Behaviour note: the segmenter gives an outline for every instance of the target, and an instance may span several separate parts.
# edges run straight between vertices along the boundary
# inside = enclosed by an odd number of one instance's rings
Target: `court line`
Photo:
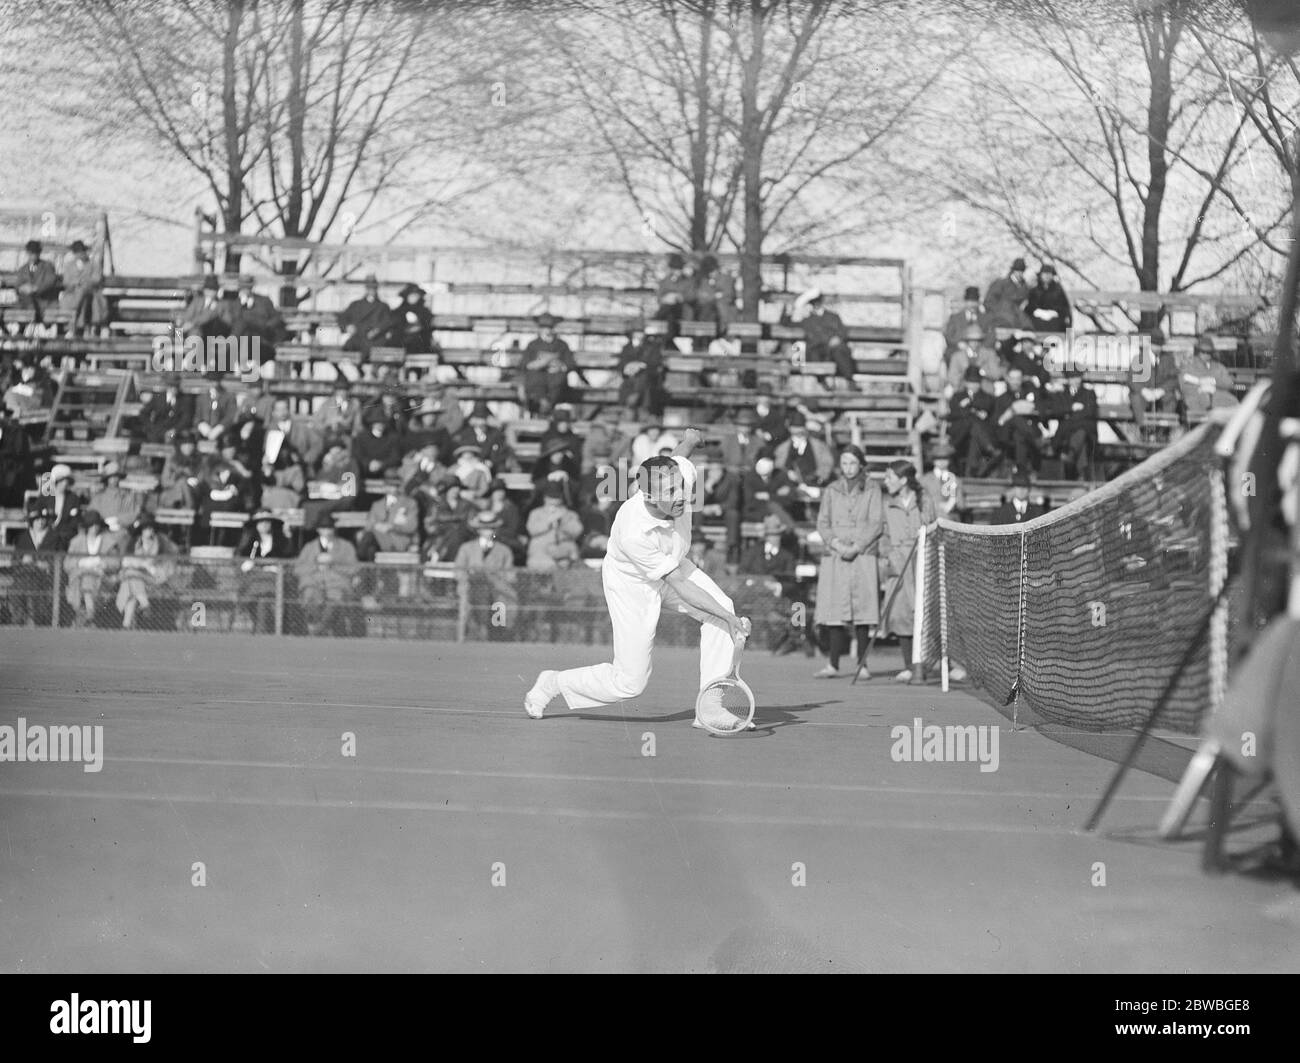
[[[382,774],[494,779],[539,782],[569,782],[655,785],[659,784],[744,789],[819,791],[909,795],[913,796],[1023,798],[1088,801],[1097,799],[1098,794],[1027,791],[962,790],[807,782],[770,782],[753,779],[711,779],[669,776],[637,778],[633,776],[499,771],[390,766],[372,766],[361,764],[308,763],[222,759],[146,757],[104,757],[104,765],[125,764],[251,768],[274,770],[287,769],[354,773],[358,771]],[[1118,800],[1168,803],[1170,795],[1121,795]]]
[[[139,802],[351,810],[356,811],[408,811],[479,815],[490,815],[662,822],[663,813],[624,810],[566,808],[411,801],[361,801],[337,799],[260,799],[247,796],[209,797],[139,792],[116,792],[0,789],[0,797],[29,797]],[[931,821],[875,820],[835,818],[684,813],[672,816],[674,820],[709,824],[825,828],[840,827],[864,830],[890,830],[935,833],[984,833],[1071,837],[1082,836],[1079,830],[1039,825],[1012,826],[994,825],[955,825]]]

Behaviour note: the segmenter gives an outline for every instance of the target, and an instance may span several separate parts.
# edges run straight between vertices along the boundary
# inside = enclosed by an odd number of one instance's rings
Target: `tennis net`
[[[972,526],[943,521],[926,537],[917,656],[931,670],[945,657],[964,666],[971,680],[1000,704],[1030,709],[1046,720],[1081,728],[1140,727],[1159,707],[1161,727],[1194,732],[1203,713],[1221,701],[1226,676],[1228,612],[1228,524],[1223,467],[1213,451],[1220,427],[1207,423],[1115,480],[1060,509],[1019,526]]]

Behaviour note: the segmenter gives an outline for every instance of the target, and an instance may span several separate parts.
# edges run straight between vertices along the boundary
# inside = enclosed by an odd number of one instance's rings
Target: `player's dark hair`
[[[639,467],[637,475],[637,481],[641,490],[647,497],[652,499],[658,497],[658,492],[652,491],[651,487],[663,482],[663,478],[674,475],[683,476],[681,468],[673,457],[665,455],[655,455],[643,461]]]
[[[916,468],[909,461],[897,460],[890,463],[888,468],[905,481],[916,497],[919,503],[922,495],[922,489],[917,478]]]

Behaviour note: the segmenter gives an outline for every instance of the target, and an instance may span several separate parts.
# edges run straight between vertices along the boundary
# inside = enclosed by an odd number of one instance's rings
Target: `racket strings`
[[[702,693],[699,700],[699,713],[701,721],[712,729],[722,732],[745,730],[752,715],[753,701],[746,687],[738,681],[727,679],[713,681]]]

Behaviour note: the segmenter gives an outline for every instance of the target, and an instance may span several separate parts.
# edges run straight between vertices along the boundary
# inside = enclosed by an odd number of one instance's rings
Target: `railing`
[[[310,635],[460,641],[560,642],[606,645],[611,637],[599,569],[583,563],[556,571],[463,569],[444,564],[402,564],[302,565],[296,559],[247,561],[170,555],[146,559],[0,551],[0,626],[121,629],[207,633]],[[795,614],[792,600],[780,597],[778,585],[762,577],[718,577],[769,643],[792,630],[792,615],[801,623],[810,606]],[[698,642],[698,625],[682,616],[666,616],[656,639],[662,644],[689,646]]]

